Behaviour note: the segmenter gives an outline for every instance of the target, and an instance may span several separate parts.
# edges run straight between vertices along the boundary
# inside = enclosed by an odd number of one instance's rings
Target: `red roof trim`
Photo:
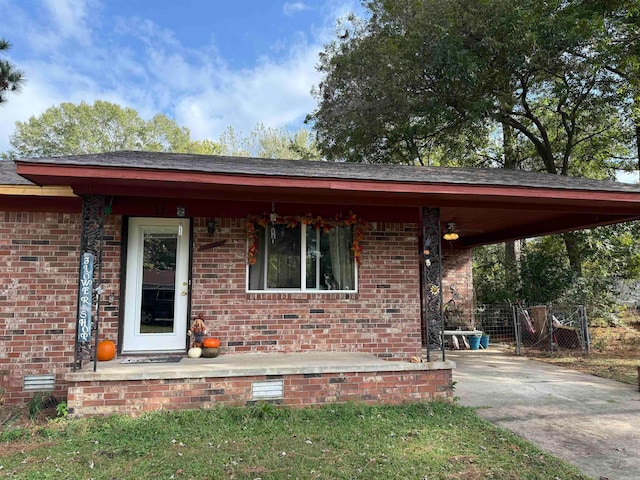
[[[509,186],[483,186],[464,184],[422,183],[411,183],[386,181],[325,179],[304,177],[258,176],[242,174],[234,175],[212,173],[121,168],[89,167],[20,162],[17,166],[17,173],[37,183],[65,185],[77,185],[88,184],[96,186],[104,182],[115,181],[121,184],[125,182],[133,187],[137,184],[148,186],[147,182],[155,182],[178,185],[183,184],[216,185],[296,189],[319,189],[335,191],[398,194],[417,194],[474,195],[502,197],[570,199],[583,200],[629,202],[637,203],[640,199],[640,194],[629,192],[618,192]],[[60,178],[56,183],[54,177]]]

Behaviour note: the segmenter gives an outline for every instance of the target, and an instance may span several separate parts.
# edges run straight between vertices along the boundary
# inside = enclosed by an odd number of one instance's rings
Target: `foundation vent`
[[[28,375],[24,376],[23,381],[23,391],[53,391],[55,388],[55,375],[51,374],[47,374],[43,375]]]
[[[252,400],[275,399],[280,399],[284,398],[283,380],[271,380],[267,381],[257,381],[252,383]]]

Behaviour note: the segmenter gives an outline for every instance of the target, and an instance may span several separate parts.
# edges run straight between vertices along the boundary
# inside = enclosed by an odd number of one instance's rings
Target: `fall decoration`
[[[203,338],[207,331],[202,314],[198,314],[193,320],[191,324],[190,328],[187,333],[188,336],[192,337],[193,347],[202,347]]]
[[[218,338],[208,337],[203,339],[203,347],[208,348],[217,348],[220,346],[220,342]]]
[[[98,343],[97,348],[96,357],[98,361],[108,361],[113,359],[116,355],[116,348],[114,342],[110,340],[103,340]]]
[[[202,356],[202,348],[196,347],[194,347],[188,350],[188,357],[191,358],[198,358]]]
[[[209,348],[206,347],[202,348],[202,356],[206,358],[212,358],[217,357],[219,353],[219,349],[217,348]]]
[[[320,229],[324,232],[328,232],[332,229],[339,226],[352,227],[353,233],[353,241],[351,249],[358,264],[361,264],[361,258],[362,248],[361,243],[367,223],[352,211],[346,216],[339,214],[332,219],[325,218],[318,216],[314,216],[310,213],[303,216],[281,216],[274,214],[268,215],[266,214],[248,217],[246,221],[247,233],[249,244],[247,256],[247,262],[251,265],[255,265],[257,255],[259,251],[259,238],[257,228],[258,225],[265,228],[271,223],[271,217],[275,215],[276,223],[285,225],[289,228],[294,228],[300,224],[311,226],[316,230]]]

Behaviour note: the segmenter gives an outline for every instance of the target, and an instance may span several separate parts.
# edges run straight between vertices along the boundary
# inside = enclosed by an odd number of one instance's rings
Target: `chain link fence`
[[[509,304],[483,304],[476,306],[475,313],[476,327],[490,337],[491,343],[505,344],[513,347],[517,355],[531,351],[543,351],[580,350],[584,353],[590,353],[590,342],[586,309],[582,306],[546,305],[527,307]]]

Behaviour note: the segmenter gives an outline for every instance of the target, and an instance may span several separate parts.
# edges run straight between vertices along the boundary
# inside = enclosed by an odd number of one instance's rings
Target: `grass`
[[[26,479],[91,478],[95,479],[128,478],[152,478],[317,479],[555,479],[580,479],[585,478],[573,467],[539,450],[521,439],[482,420],[470,409],[447,403],[437,403],[399,406],[368,406],[357,404],[336,405],[310,409],[277,408],[267,404],[244,408],[221,407],[208,410],[151,413],[138,418],[115,416],[98,419],[53,421],[23,437],[0,446],[0,475]]]

